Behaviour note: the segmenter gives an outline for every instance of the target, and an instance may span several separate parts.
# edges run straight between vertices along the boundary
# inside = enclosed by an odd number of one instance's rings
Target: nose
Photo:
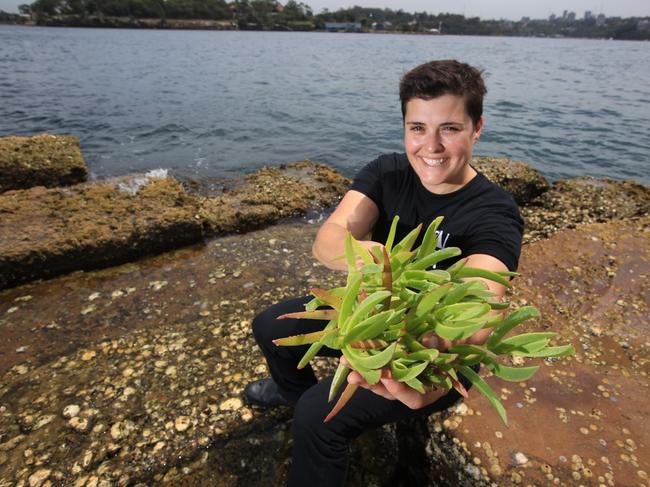
[[[428,151],[434,153],[443,151],[444,147],[441,135],[436,129],[428,134],[425,142],[425,146]]]

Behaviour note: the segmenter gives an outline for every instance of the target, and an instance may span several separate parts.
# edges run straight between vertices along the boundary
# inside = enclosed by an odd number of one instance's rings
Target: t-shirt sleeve
[[[379,207],[381,207],[383,194],[382,185],[382,175],[380,159],[376,159],[365,166],[358,172],[354,179],[350,189],[358,191],[370,198]]]
[[[485,254],[493,256],[503,262],[510,271],[516,271],[520,255],[523,231],[523,221],[515,202],[511,201],[506,205],[500,205],[475,220],[476,222],[470,236],[463,249],[463,255],[468,256],[474,254]]]

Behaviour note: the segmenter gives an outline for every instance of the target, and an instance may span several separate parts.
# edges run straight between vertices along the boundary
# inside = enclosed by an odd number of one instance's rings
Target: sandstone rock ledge
[[[29,188],[35,186],[53,187],[70,185],[85,181],[87,177],[87,171],[78,140],[75,136],[43,134],[29,137],[13,136],[0,138],[0,193],[8,190]]]
[[[144,176],[125,177],[103,182],[86,183],[64,188],[35,188],[0,193],[0,289],[39,278],[47,278],[72,271],[96,269],[135,260],[144,256],[203,241],[204,237],[247,231],[289,216],[302,214],[309,210],[335,204],[350,182],[328,167],[306,161],[275,168],[264,168],[239,180],[229,181],[218,195],[202,196],[186,192],[180,183],[172,178],[157,176],[156,170]]]
[[[142,188],[137,182],[103,183],[87,183],[68,188],[49,189],[38,187],[20,191],[10,191],[0,195],[0,289],[28,280],[53,276],[78,269],[91,269],[122,263],[147,254],[160,252],[199,241],[202,237],[202,222],[195,217],[197,208],[194,200],[187,195],[179,183],[171,179],[153,178],[142,178]]]

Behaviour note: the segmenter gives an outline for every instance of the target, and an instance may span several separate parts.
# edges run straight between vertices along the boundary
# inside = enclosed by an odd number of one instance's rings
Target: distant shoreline
[[[14,25],[30,27],[67,27],[88,28],[166,30],[201,30],[279,32],[308,32],[331,33],[384,34],[391,34],[437,36],[471,36],[490,37],[568,39],[617,40],[629,41],[627,40],[649,41],[650,39],[631,39],[607,37],[570,36],[560,34],[554,35],[535,34],[519,35],[504,33],[497,34],[483,33],[458,33],[438,32],[367,29],[355,31],[342,29],[336,32],[316,28],[313,24],[311,26],[304,24],[292,29],[286,26],[277,26],[277,28],[261,28],[255,25],[240,27],[235,20],[185,19],[138,18],[128,17],[98,16],[81,17],[75,16],[55,16],[53,17],[42,17],[37,20],[27,19],[19,17],[25,21],[16,20],[12,21],[4,19],[0,21],[0,25]]]

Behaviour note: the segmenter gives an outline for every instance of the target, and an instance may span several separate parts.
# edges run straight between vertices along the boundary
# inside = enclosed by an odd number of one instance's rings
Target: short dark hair
[[[481,71],[467,64],[452,60],[435,60],[420,65],[407,72],[401,79],[399,88],[402,114],[405,119],[407,102],[414,98],[431,99],[448,94],[464,97],[466,110],[475,127],[482,115],[483,109],[483,98],[487,92]]]

